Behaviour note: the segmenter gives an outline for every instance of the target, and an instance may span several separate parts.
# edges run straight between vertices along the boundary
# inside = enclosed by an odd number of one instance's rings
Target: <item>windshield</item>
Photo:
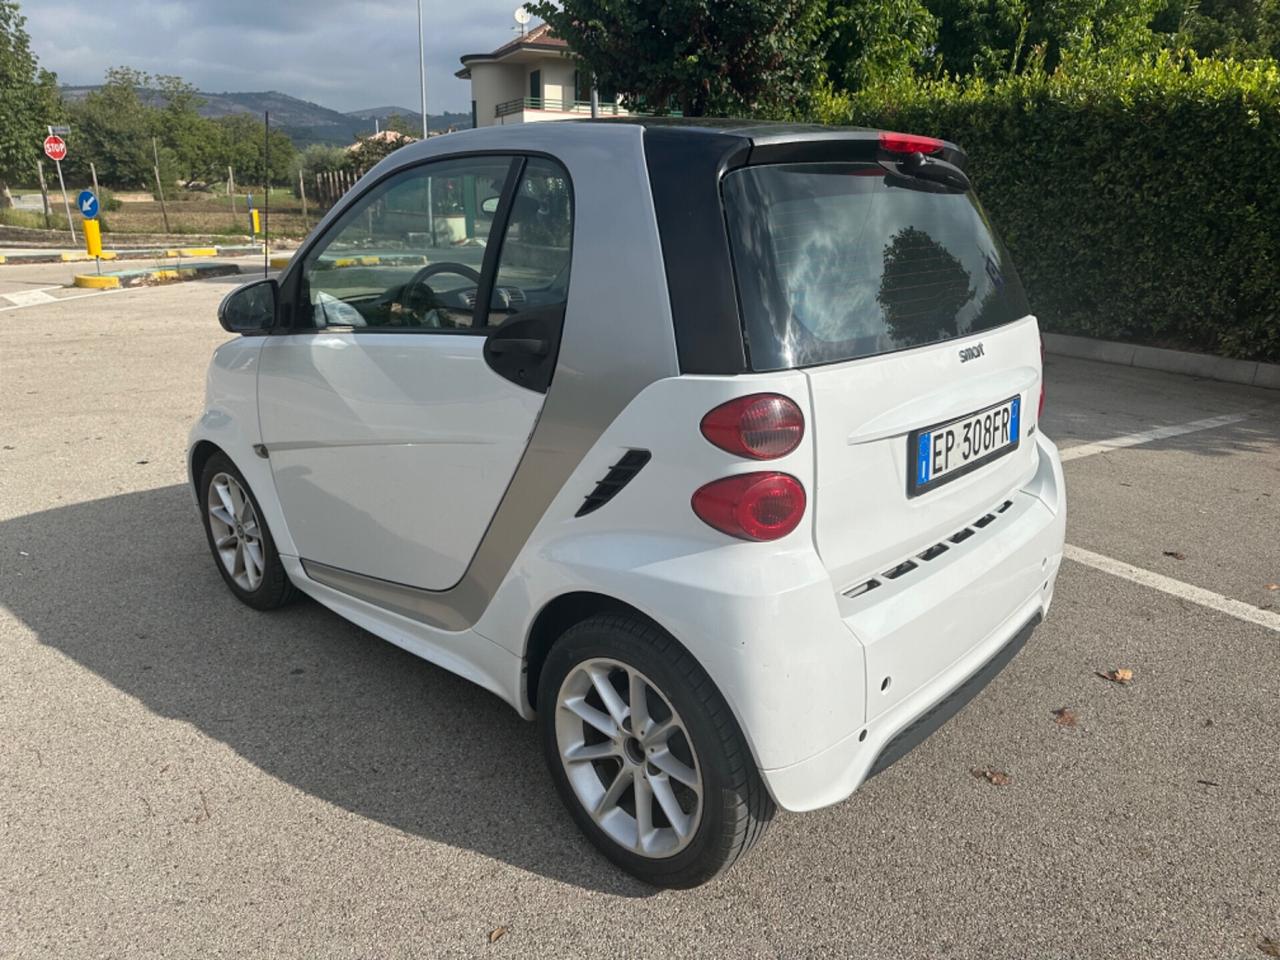
[[[731,172],[723,181],[724,200],[750,362],[754,370],[775,370],[855,359],[950,339],[998,326],[1024,317],[1030,312],[1018,276],[974,195],[891,175],[875,163],[758,165]]]

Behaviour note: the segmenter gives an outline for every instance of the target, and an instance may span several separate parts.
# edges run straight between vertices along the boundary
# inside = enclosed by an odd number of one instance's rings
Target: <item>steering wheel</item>
[[[450,273],[463,277],[479,287],[481,280],[480,273],[465,264],[450,262],[440,262],[425,266],[416,272],[408,282],[401,288],[399,300],[402,305],[416,313],[419,306],[423,307],[423,312],[437,306],[454,307],[460,309],[470,309],[460,297],[456,297],[457,303],[444,303],[425,282],[436,274]],[[424,288],[426,296],[422,298],[424,302],[418,303],[417,291],[419,287]]]

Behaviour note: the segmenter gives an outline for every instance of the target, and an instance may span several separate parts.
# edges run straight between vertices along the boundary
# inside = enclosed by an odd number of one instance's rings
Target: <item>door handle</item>
[[[506,353],[523,353],[538,357],[546,356],[549,351],[549,342],[543,339],[531,338],[491,338],[488,344],[489,351],[497,356]]]

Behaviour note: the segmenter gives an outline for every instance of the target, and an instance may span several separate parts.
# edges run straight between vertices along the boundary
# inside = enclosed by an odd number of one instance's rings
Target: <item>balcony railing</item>
[[[582,114],[591,114],[591,105],[589,101],[569,100],[560,98],[526,97],[521,99],[516,99],[497,104],[495,108],[495,117],[503,117],[529,110]],[[600,102],[599,107],[599,115],[606,116],[626,115],[627,111],[612,102]]]

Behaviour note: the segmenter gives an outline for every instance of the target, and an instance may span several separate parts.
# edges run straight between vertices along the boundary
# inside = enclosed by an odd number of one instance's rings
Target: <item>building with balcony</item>
[[[454,75],[470,82],[473,126],[480,127],[490,125],[564,119],[590,114],[590,78],[586,71],[580,71],[567,43],[551,34],[548,24],[540,25],[490,53],[470,54],[461,57],[462,68]],[[627,113],[616,104],[616,97],[606,98],[601,96],[600,115],[622,115]]]

